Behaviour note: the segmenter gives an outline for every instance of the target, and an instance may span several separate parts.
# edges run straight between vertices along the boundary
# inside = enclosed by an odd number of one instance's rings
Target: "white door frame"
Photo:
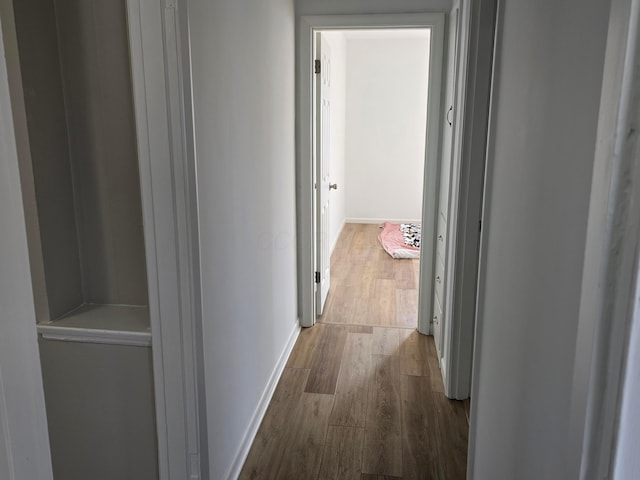
[[[314,244],[314,200],[313,181],[314,177],[313,130],[313,51],[314,32],[318,30],[335,30],[373,28],[432,28],[430,65],[442,65],[444,36],[444,13],[420,13],[412,14],[330,15],[300,17],[298,35],[297,100],[298,121],[296,126],[297,146],[296,164],[297,169],[298,243],[298,289],[300,326],[309,327],[315,324],[315,317]],[[437,180],[439,171],[439,135],[441,107],[441,69],[430,68],[427,124],[436,126],[427,130],[426,157],[438,159],[438,161],[425,161],[425,173],[422,221],[424,237],[430,238],[434,236],[436,225]],[[422,333],[430,334],[431,312],[433,308],[433,274],[435,266],[435,244],[434,248],[421,252],[419,322],[417,327]]]
[[[472,2],[460,0],[458,79],[455,95],[457,110],[455,118],[449,216],[447,280],[446,297],[444,308],[446,312],[444,364],[447,370],[444,382],[446,396],[455,399],[465,399],[470,397],[474,354],[481,228],[487,142],[493,66],[494,40],[496,33],[496,10],[497,0],[480,0]]]
[[[200,430],[199,425],[206,425],[202,354],[202,334],[197,205],[191,93],[187,0],[127,0],[127,6],[135,112],[149,291],[160,479],[199,479],[208,476],[206,429]]]
[[[583,479],[622,478],[614,475],[616,442],[619,434],[619,420],[631,327],[638,301],[636,297],[640,256],[640,143],[637,130],[640,123],[640,0],[613,0],[611,5],[598,124],[585,253],[580,310],[576,348],[571,409],[570,442],[574,471],[569,471],[570,477]],[[627,365],[634,372],[638,365]]]

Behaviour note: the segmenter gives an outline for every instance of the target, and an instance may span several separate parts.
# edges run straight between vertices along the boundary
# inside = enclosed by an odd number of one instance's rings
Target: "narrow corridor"
[[[240,475],[240,479],[431,479],[454,480],[465,479],[468,429],[468,402],[449,401],[445,396],[433,338],[419,334],[415,329],[417,321],[417,274],[419,263],[415,260],[392,260],[377,244],[377,227],[373,225],[346,225],[332,257],[332,287],[323,316],[315,326],[302,331],[289,359]]]

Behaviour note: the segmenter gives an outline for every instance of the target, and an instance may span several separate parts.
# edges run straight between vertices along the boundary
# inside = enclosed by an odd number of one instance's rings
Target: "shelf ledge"
[[[151,334],[148,307],[143,306],[84,304],[58,319],[37,325],[37,331],[44,339],[61,341],[140,346],[151,346]]]
[[[140,346],[151,347],[151,332],[138,332],[113,330],[91,329],[70,327],[49,325],[37,325],[37,332],[45,339],[50,340],[87,343],[133,346]]]

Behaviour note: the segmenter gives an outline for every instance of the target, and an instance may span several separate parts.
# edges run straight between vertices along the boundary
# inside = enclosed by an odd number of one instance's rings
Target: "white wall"
[[[331,104],[330,147],[330,181],[338,185],[338,190],[330,190],[330,206],[329,235],[331,251],[333,251],[345,222],[346,216],[345,194],[346,188],[345,176],[346,102],[346,47],[344,35],[341,31],[328,31],[322,33],[322,42],[326,42],[331,50],[331,68],[330,72]]]
[[[330,171],[331,183],[338,183],[338,190],[331,191],[330,220],[330,246],[334,248],[345,221],[419,220],[421,215],[426,119],[426,90],[428,83],[428,37],[409,33],[396,32],[374,33],[330,31],[322,33],[322,38],[330,47],[332,56],[331,75],[331,154]],[[381,189],[392,189],[382,196]],[[372,105],[371,98],[381,99]],[[373,68],[377,75],[370,75]],[[401,70],[403,75],[394,75]]]
[[[3,36],[0,30],[0,224],[2,228],[2,240],[0,246],[0,354],[0,478],[9,480],[32,479],[52,479],[46,416],[37,342],[35,311],[31,286],[25,224],[13,122],[11,112]],[[4,29],[8,20],[4,15],[0,20]],[[2,15],[8,12],[3,4]]]
[[[427,33],[378,32],[370,36],[365,32],[346,33],[346,57],[347,71],[346,94],[346,211],[347,221],[421,220],[421,215],[425,153],[427,99],[429,63],[429,38]]]
[[[294,0],[248,0],[241,2],[216,2],[196,0],[190,3],[190,18],[193,76],[194,116],[197,156],[203,311],[203,334],[210,472],[211,479],[225,479],[238,457],[245,435],[267,385],[290,338],[297,329],[294,149]]]
[[[534,479],[566,479],[571,391],[587,218],[609,8],[607,0],[545,0],[537,2],[515,0],[502,3],[503,15],[495,75],[496,86],[492,130],[495,145],[490,151],[487,175],[482,268],[480,283],[476,357],[469,466],[476,480],[501,478]]]

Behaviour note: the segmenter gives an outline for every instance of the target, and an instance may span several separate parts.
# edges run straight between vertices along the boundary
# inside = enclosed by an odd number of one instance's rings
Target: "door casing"
[[[315,165],[313,129],[314,122],[313,73],[314,33],[321,30],[341,30],[371,28],[428,28],[432,29],[431,38],[430,65],[438,67],[429,69],[429,92],[427,114],[427,123],[437,127],[427,130],[426,158],[439,159],[439,127],[442,76],[441,72],[444,44],[444,13],[422,13],[418,14],[391,14],[306,16],[300,18],[298,33],[298,57],[297,108],[299,119],[297,126],[297,170],[296,197],[298,209],[298,290],[300,326],[309,327],[315,323],[315,226],[314,222],[315,194],[313,190]],[[420,279],[419,331],[429,335],[432,305],[433,273],[435,262],[435,248],[422,251]],[[436,225],[437,177],[439,170],[439,161],[425,161],[423,208],[423,234],[427,239],[434,234]]]
[[[190,68],[188,6],[186,0],[166,4],[165,0],[126,0],[137,138],[149,294],[160,479],[181,478],[200,479],[208,473],[208,452],[206,430],[199,427],[206,423],[204,388],[197,204]]]

